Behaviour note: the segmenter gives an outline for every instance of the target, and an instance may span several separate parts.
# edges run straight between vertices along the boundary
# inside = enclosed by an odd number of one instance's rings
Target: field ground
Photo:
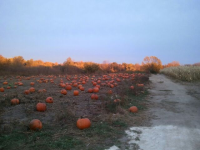
[[[170,79],[163,75],[153,75],[150,77],[151,85],[149,92],[150,92],[150,96],[149,101],[151,102],[151,106],[148,110],[152,117],[150,122],[151,126],[139,127],[134,126],[126,130],[126,142],[122,149],[132,149],[155,150],[198,150],[200,147],[200,118],[199,120],[200,112],[200,82],[184,82],[177,80]],[[117,150],[117,146],[114,146],[109,149]]]
[[[99,150],[107,148],[114,144],[120,146],[123,142],[119,139],[125,135],[124,130],[131,126],[149,126],[150,115],[147,111],[150,104],[148,100],[148,92],[149,84],[148,75],[138,73],[140,74],[108,74],[105,81],[102,75],[89,76],[82,75],[66,77],[68,76],[42,76],[20,77],[0,77],[0,84],[5,88],[5,92],[0,92],[0,144],[1,142],[0,149],[72,149],[84,149]],[[81,91],[76,87],[72,87],[72,91],[67,91],[67,95],[62,95],[60,92],[63,88],[59,86],[61,82],[71,84],[69,83],[76,82],[81,84],[84,79],[87,84],[82,84],[86,90]],[[101,80],[99,93],[95,93],[99,96],[99,100],[93,100],[89,97],[93,94],[87,92],[88,88],[94,88],[92,81],[98,82],[96,81]],[[89,118],[92,124],[90,128],[81,130],[76,127],[76,122],[79,117]],[[40,112],[36,111],[36,105],[39,101],[45,103],[45,99],[50,96],[54,98],[54,103],[47,103],[47,110],[44,112]],[[41,120],[43,127],[41,131],[31,131],[29,128],[29,122],[33,119],[37,119]],[[30,82],[34,82],[35,92],[27,95],[24,94],[24,90],[27,90],[31,87]],[[137,106],[140,111],[137,113],[129,113],[128,108],[132,106]],[[17,97],[20,101],[20,105],[11,105],[10,100]],[[73,90],[79,90],[79,96],[73,96]],[[23,82],[22,86],[13,87],[19,82]],[[109,85],[109,83],[116,84],[112,89]],[[116,103],[113,101],[120,98],[121,102]],[[112,90],[113,94],[108,94],[108,90]],[[8,82],[7,85],[3,85],[4,80]],[[129,89],[132,84],[135,89]],[[146,86],[136,86],[139,84],[143,84]],[[118,77],[122,81],[116,81]],[[42,89],[46,89],[46,91],[41,92]],[[7,86],[12,87],[7,90]],[[52,79],[52,84],[50,81]]]

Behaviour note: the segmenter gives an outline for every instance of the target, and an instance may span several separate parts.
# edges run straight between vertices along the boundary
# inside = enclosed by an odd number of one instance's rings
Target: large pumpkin
[[[29,128],[32,130],[38,130],[42,129],[42,122],[41,121],[37,119],[33,119],[29,124]]]
[[[44,103],[38,103],[36,106],[37,111],[41,111],[42,112],[46,110],[46,104]]]
[[[80,118],[82,119],[78,119],[77,122],[77,127],[82,130],[90,127],[91,125],[91,123],[89,119],[87,118]]]
[[[51,97],[47,97],[46,100],[47,103],[53,103],[53,98]]]
[[[138,108],[135,106],[133,106],[129,108],[129,111],[133,113],[137,113],[138,112]]]
[[[20,104],[19,103],[19,99],[15,98],[11,100],[11,104],[14,105]]]

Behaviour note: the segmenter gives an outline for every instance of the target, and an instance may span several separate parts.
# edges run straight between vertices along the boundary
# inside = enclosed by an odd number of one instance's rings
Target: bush
[[[99,70],[99,65],[94,63],[85,63],[84,66],[84,70],[88,73],[94,73]]]
[[[162,69],[162,64],[161,60],[154,56],[149,56],[151,57],[146,56],[148,57],[145,57],[142,63],[142,66],[145,71],[152,73],[159,73],[160,69]]]

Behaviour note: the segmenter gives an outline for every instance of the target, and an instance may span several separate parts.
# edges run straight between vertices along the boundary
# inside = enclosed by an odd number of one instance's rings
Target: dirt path
[[[192,86],[185,85],[178,83],[176,83],[163,75],[151,75],[150,79],[152,83],[152,88],[149,90],[151,94],[150,100],[153,104],[149,111],[154,117],[151,121],[151,127],[133,127],[126,131],[129,140],[127,145],[125,149],[150,150],[200,150],[200,94],[200,85]],[[118,148],[115,146],[109,149],[117,150]],[[193,95],[187,91],[193,91],[194,95]]]

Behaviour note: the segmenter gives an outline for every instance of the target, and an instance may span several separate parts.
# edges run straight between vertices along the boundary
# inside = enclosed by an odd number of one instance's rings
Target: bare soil
[[[95,150],[104,148],[121,141],[114,141],[124,134],[124,130],[130,125],[139,126],[149,125],[150,115],[146,111],[150,104],[147,100],[148,93],[147,88],[149,87],[148,80],[148,75],[142,74],[135,74],[134,79],[126,73],[127,78],[120,77],[119,74],[109,74],[107,80],[100,80],[102,84],[113,80],[118,85],[112,88],[106,84],[100,86],[100,91],[98,92],[99,100],[93,100],[89,97],[94,93],[87,93],[88,88],[93,88],[92,81],[96,81],[100,78],[102,79],[102,75],[94,75],[96,76],[89,75],[86,84],[82,84],[86,91],[81,91],[76,87],[72,87],[72,91],[67,91],[67,95],[62,95],[60,92],[63,88],[59,86],[61,80],[65,83],[70,83],[74,80],[78,81],[86,76],[83,75],[71,76],[69,81],[65,76],[48,76],[16,77],[2,77],[0,80],[0,84],[5,87],[5,92],[0,92],[0,129],[1,135],[0,140],[3,144],[0,149],[14,149],[18,148],[25,149],[33,149],[37,148],[50,149],[80,149],[80,146],[85,146],[81,149],[95,149]],[[79,117],[88,118],[91,120],[92,124],[91,128],[83,130],[79,130],[76,126],[76,122]],[[29,130],[29,122],[33,119],[37,119],[41,120],[43,124],[43,128],[41,131],[35,132]],[[44,112],[40,112],[36,111],[36,105],[39,101],[45,103],[45,99],[50,96],[54,98],[54,103],[46,103],[48,109]],[[128,110],[128,108],[133,105],[137,106],[140,111],[136,114],[131,114]],[[37,91],[26,96],[23,90],[28,90],[30,87],[34,87]],[[10,100],[17,97],[20,101],[20,105],[11,105]],[[79,96],[73,96],[73,90],[79,90]],[[16,82],[20,82],[19,81],[23,83],[23,86],[18,86],[14,88]],[[46,83],[39,83],[41,78],[49,81]],[[112,102],[116,99],[120,99],[122,101],[118,103]],[[146,85],[143,87],[137,87],[137,83]],[[115,81],[116,77],[120,78],[121,82]],[[8,85],[2,85],[4,81],[8,81]],[[112,90],[114,94],[108,94],[108,90]],[[46,89],[46,92],[37,92],[42,89]],[[23,136],[21,141],[15,137]],[[133,90],[129,89],[132,84],[135,88]],[[30,82],[34,82],[35,86],[30,86]],[[12,147],[11,145],[16,142],[19,144]],[[50,78],[54,80],[54,83],[49,82]],[[66,145],[66,140],[69,141],[70,145]],[[9,85],[12,89],[6,89]],[[51,139],[44,138],[48,136]],[[4,138],[9,136],[9,139]]]

